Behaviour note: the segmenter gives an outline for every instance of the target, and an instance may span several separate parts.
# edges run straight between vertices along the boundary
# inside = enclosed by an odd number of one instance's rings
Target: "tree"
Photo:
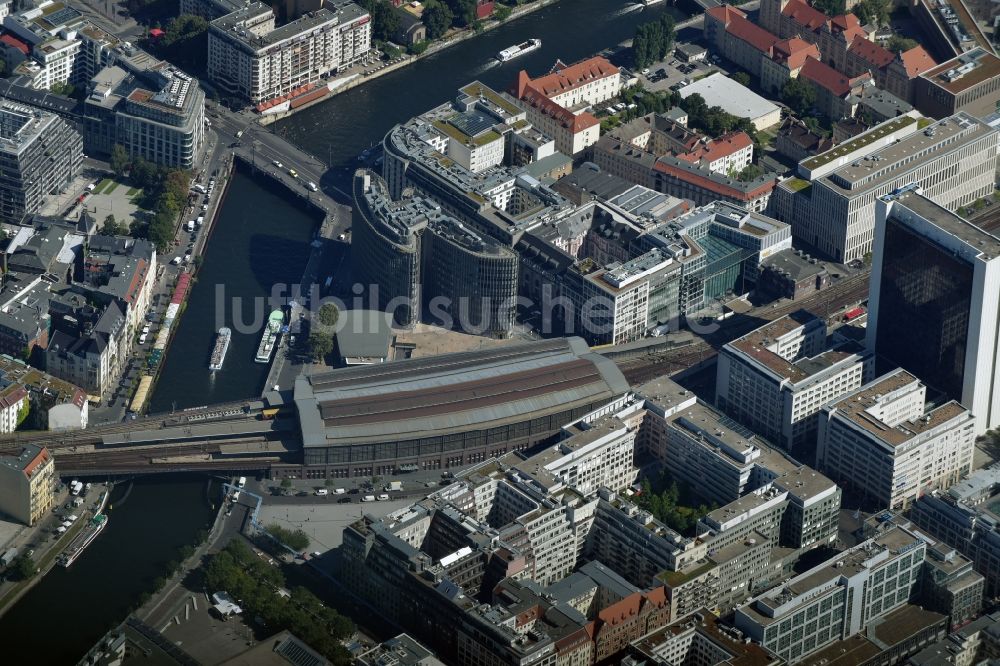
[[[498,22],[502,22],[510,18],[513,11],[511,7],[507,6],[508,5],[497,4],[494,13],[494,17]]]
[[[283,478],[280,483],[280,486],[285,489],[291,488],[292,487],[292,483],[290,479],[288,478]]]
[[[331,335],[318,331],[313,331],[309,337],[309,346],[311,354],[315,360],[322,360],[332,352],[333,348],[333,339]]]
[[[420,18],[427,28],[427,34],[430,39],[437,39],[443,36],[452,25],[454,21],[454,15],[450,7],[439,0],[427,0],[424,5],[424,10]]]
[[[740,71],[735,73],[730,76],[731,79],[743,86],[748,87],[751,82],[751,78],[749,74],[745,72]]]
[[[382,0],[360,0],[359,4],[371,15],[373,35],[375,39],[383,41],[393,41],[400,26],[400,16],[391,4]]]
[[[113,214],[108,214],[105,219],[100,230],[100,235],[109,236],[124,235],[128,230],[125,226],[118,223]]]
[[[454,15],[453,24],[458,27],[464,27],[473,26],[476,21],[476,0],[444,0]]]
[[[805,115],[813,106],[816,94],[814,88],[810,83],[799,78],[790,78],[785,84],[782,89],[781,98],[793,111],[796,115],[801,116]]]
[[[168,48],[178,42],[186,42],[202,35],[208,31],[208,23],[203,17],[191,14],[181,14],[175,18],[167,25],[164,36],[160,40],[160,44]]]
[[[658,20],[644,23],[637,26],[632,46],[634,62],[637,68],[642,68],[654,62],[662,60],[669,54],[672,47],[675,35],[675,20],[668,14],[662,14]]]
[[[129,165],[129,156],[124,147],[119,144],[113,144],[110,160],[110,166],[113,173],[119,177],[123,177]]]
[[[11,568],[14,573],[19,580],[27,580],[34,576],[37,572],[37,565],[31,557],[26,554],[19,557],[12,563]]]
[[[319,320],[321,324],[328,327],[332,327],[336,326],[339,316],[339,311],[337,307],[334,303],[324,303],[319,310]]]
[[[918,42],[912,39],[907,38],[900,35],[892,35],[887,41],[886,46],[887,50],[898,54],[909,50],[918,46]]]
[[[755,164],[749,164],[738,173],[736,177],[739,182],[750,182],[756,180],[764,175],[764,170],[759,166]]]
[[[858,18],[863,25],[872,24],[879,26],[886,25],[889,23],[892,6],[891,0],[862,0],[851,10]]]
[[[846,4],[845,0],[814,0],[811,5],[816,9],[822,12],[828,16],[837,16],[845,13],[846,9]]]
[[[301,551],[309,547],[310,540],[307,534],[301,530],[288,530],[276,524],[267,525],[267,531],[276,539],[281,543],[297,551]]]

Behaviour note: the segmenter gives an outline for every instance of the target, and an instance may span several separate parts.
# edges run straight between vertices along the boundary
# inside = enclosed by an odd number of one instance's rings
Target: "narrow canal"
[[[70,568],[56,567],[0,619],[0,636],[4,637],[1,662],[5,664],[28,664],[51,665],[75,664],[107,630],[120,623],[136,605],[142,593],[153,593],[156,578],[163,575],[168,561],[177,560],[180,548],[194,543],[200,530],[209,528],[214,516],[206,500],[206,478],[202,476],[153,476],[137,480],[124,502],[119,501],[127,489],[127,484],[116,488],[112,495],[108,526]]]
[[[327,177],[342,189],[359,153],[383,137],[392,126],[453,98],[462,84],[477,79],[496,89],[505,90],[513,84],[519,70],[524,69],[534,76],[546,74],[558,58],[570,64],[633,37],[637,24],[655,19],[667,11],[679,19],[686,18],[686,14],[669,2],[663,2],[650,6],[619,0],[563,0],[362,85],[272,125],[273,131],[337,168]],[[500,50],[530,38],[540,38],[543,44],[541,49],[503,64],[493,58]]]
[[[262,185],[247,175],[235,172],[207,247],[204,260],[166,357],[149,409],[153,413],[242,399],[260,395],[270,365],[253,362],[265,320],[273,305],[269,299],[274,285],[293,285],[300,280],[310,250],[309,243],[320,221],[292,203],[274,187]],[[234,332],[223,368],[215,373],[207,368],[218,328],[228,326]]]

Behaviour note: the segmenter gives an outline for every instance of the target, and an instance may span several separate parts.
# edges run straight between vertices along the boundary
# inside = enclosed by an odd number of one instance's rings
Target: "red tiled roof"
[[[832,26],[842,31],[857,27],[861,27],[860,21],[855,14],[851,13],[847,14],[843,14],[833,17],[830,21]]]
[[[662,161],[657,161],[653,166],[654,170],[670,175],[687,182],[697,187],[734,200],[749,202],[774,189],[775,181],[770,181],[751,191],[746,191],[719,183],[709,178]]]
[[[917,77],[936,66],[936,62],[923,46],[919,45],[907,51],[900,53],[898,57],[901,59],[906,71],[908,77],[912,79]]]
[[[822,62],[813,58],[809,58],[804,65],[799,75],[839,97],[847,95],[858,82],[870,76],[867,72],[852,79],[844,75]]]
[[[741,131],[735,131],[721,136],[704,144],[694,151],[677,155],[678,159],[693,162],[701,161],[707,164],[736,153],[752,145],[752,141],[746,133]]]
[[[27,44],[10,33],[6,34],[0,35],[0,41],[8,46],[16,49],[20,51],[25,55],[28,55],[30,49]]]
[[[719,6],[712,7],[705,11],[705,14],[725,24],[726,24],[735,17],[746,17],[745,13],[739,9],[730,5],[721,5]]]
[[[815,9],[802,0],[790,0],[782,12],[783,15],[787,16],[797,23],[811,31],[816,31],[826,23],[827,17],[821,12]]]
[[[609,62],[605,57],[596,56],[562,68],[547,75],[534,79],[528,79],[528,83],[543,94],[549,97],[572,90],[595,80],[619,74],[619,68]],[[521,74],[519,74],[519,86],[521,81]]]
[[[726,27],[727,33],[732,35],[751,45],[755,49],[764,53],[770,54],[772,48],[780,39],[768,31],[758,26],[742,16],[737,16],[732,18]]]
[[[586,112],[576,114],[556,103],[533,87],[529,86],[525,90],[520,99],[542,113],[558,120],[562,126],[569,129],[575,134],[601,123],[593,114]]]
[[[23,468],[23,472],[26,477],[30,478],[38,467],[48,462],[50,453],[49,455],[48,449],[43,447],[37,456]]]
[[[790,70],[798,70],[803,66],[807,58],[812,57],[818,59],[821,57],[817,46],[796,37],[784,40],[775,44],[773,59],[778,62],[783,63]]]
[[[860,57],[877,68],[883,68],[892,62],[894,58],[893,53],[877,44],[857,35],[848,47],[848,51]]]
[[[7,408],[15,405],[27,396],[27,390],[22,386],[18,386],[11,391],[7,395],[0,397],[0,407]]]

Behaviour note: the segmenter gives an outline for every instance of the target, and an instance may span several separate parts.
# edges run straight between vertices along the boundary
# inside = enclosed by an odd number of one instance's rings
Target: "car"
[[[329,490],[325,489],[318,489],[315,491],[315,495],[318,496],[325,496],[329,495]]]
[[[317,192],[318,191],[318,187],[315,183],[310,181],[311,182],[306,183],[306,188],[313,192]]]
[[[644,68],[641,73],[645,76],[649,74],[650,73],[650,69],[648,68]]]
[[[335,488],[333,491],[334,494],[341,495],[346,493],[346,490],[343,488]]]
[[[374,495],[366,495],[360,500],[363,502],[371,502],[376,501],[376,499]]]
[[[349,490],[349,494],[359,494],[359,489],[355,488],[353,488]]]
[[[275,167],[280,169],[283,168],[283,164],[278,160],[273,160],[272,163]]]
[[[661,76],[666,76],[666,71],[664,68],[660,68],[656,71],[656,75]]]
[[[342,241],[346,239],[346,237],[344,233],[342,233],[338,235],[338,240]]]
[[[296,496],[301,497],[307,496],[310,494],[306,491],[300,491],[296,493]]]
[[[382,493],[377,496],[377,500],[380,501],[387,501],[391,498],[390,497],[387,493]]]
[[[349,497],[342,497],[337,500],[338,505],[339,504],[352,503],[353,500]]]
[[[288,169],[288,174],[293,178],[298,178],[298,174],[296,170],[292,169]]]

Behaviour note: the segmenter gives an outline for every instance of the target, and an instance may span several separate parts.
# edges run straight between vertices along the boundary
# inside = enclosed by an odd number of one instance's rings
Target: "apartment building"
[[[947,488],[971,471],[975,437],[975,420],[971,413],[954,400],[927,409],[927,387],[906,370],[897,369],[825,405],[821,412],[816,466],[843,487],[873,501],[875,506],[904,511],[921,495],[932,490]]]
[[[800,78],[810,83],[815,91],[815,107],[828,118],[835,120],[854,117],[858,100],[866,85],[872,85],[871,76],[868,72],[852,77],[846,76],[815,58],[807,58],[800,72]]]
[[[762,78],[762,62],[770,57],[780,38],[749,20],[743,11],[730,5],[714,6],[705,11],[704,30],[705,40],[727,59],[738,64],[756,77]]]
[[[110,302],[95,323],[87,322],[75,330],[69,321],[76,321],[76,317],[61,320],[64,325],[51,333],[44,355],[44,366],[47,372],[81,387],[90,395],[100,397],[107,395],[116,387],[128,357],[129,342],[126,338],[126,318],[117,302]]]
[[[371,30],[370,15],[353,3],[335,5],[333,10],[324,7],[276,29],[274,11],[260,3],[253,3],[211,22],[208,40],[207,72],[210,79],[227,93],[247,99],[254,104],[289,95],[296,91],[315,84],[362,59],[371,48]]]
[[[958,216],[920,188],[910,186],[877,201],[875,247],[870,294],[866,344],[873,352],[907,370],[930,388],[941,392],[973,413],[976,436],[1000,424],[1000,398],[997,394],[994,365],[997,354],[997,333],[1000,317],[991,283],[1000,265],[1000,239]]]
[[[47,196],[59,192],[71,182],[79,172],[83,161],[82,139],[73,127],[61,118],[51,113],[3,100],[0,104],[0,162],[5,176],[0,184],[0,218],[7,222],[18,223],[28,215],[37,212]]]
[[[46,448],[26,443],[17,454],[4,453],[0,455],[0,513],[28,526],[32,527],[49,514],[54,502],[57,482],[54,459]]]
[[[789,662],[793,663],[836,642],[858,634],[869,624],[906,604],[916,593],[927,545],[920,535],[902,527],[894,527],[882,534],[866,541],[797,576],[736,609],[735,626],[756,642]]]
[[[837,148],[821,160],[824,167],[840,153],[860,151],[863,155],[810,182],[797,179],[785,182],[776,197],[774,214],[779,219],[791,223],[795,237],[839,261],[857,260],[873,250],[875,203],[877,199],[911,183],[919,185],[928,197],[951,211],[968,204],[993,191],[1000,133],[976,118],[963,112],[933,123],[906,114],[879,126],[881,133],[900,130],[905,126],[915,126],[917,130],[888,145],[881,143],[879,133],[860,135],[858,140]],[[881,147],[873,152],[868,152],[871,141],[877,141]]]
[[[592,106],[616,97],[621,89],[621,76],[618,68],[602,57],[597,56],[567,66],[558,61],[551,73],[533,80],[524,70],[520,71],[512,93],[527,113],[528,121],[555,140],[556,150],[572,157],[597,142],[600,135],[600,122],[588,109]]]
[[[716,404],[725,413],[801,459],[812,461],[815,454],[819,412],[824,404],[862,386],[869,379],[875,356],[853,343],[827,350],[825,321],[805,313],[783,317],[725,345],[719,356],[717,372]]]
[[[117,66],[103,68],[90,82],[90,91],[85,101],[84,113],[85,141],[92,154],[109,155],[115,144],[123,146],[131,157],[139,157],[155,164],[182,169],[191,169],[205,151],[205,96],[196,80],[180,71],[169,67],[148,70],[138,77]]]

